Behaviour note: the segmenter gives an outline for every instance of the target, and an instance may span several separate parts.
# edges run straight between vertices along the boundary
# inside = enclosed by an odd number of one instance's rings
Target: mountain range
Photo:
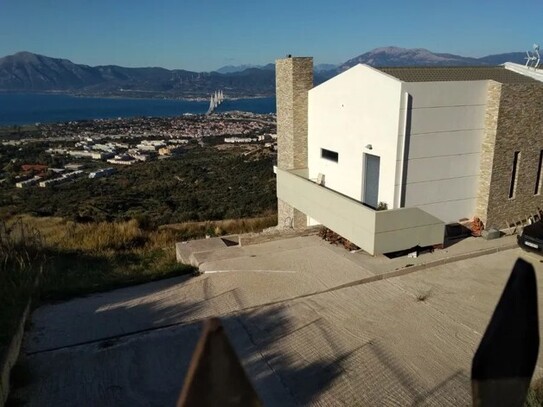
[[[275,70],[275,65],[271,63],[266,65],[244,65],[246,64],[236,66],[232,65],[227,65],[220,68],[214,71],[223,74],[229,73],[240,72],[250,68],[255,68],[267,70]],[[318,64],[314,66],[314,72],[320,72],[331,71],[337,68],[339,66],[332,64]]]
[[[16,54],[0,58],[0,91],[37,92],[61,92],[79,95],[96,96],[151,97],[196,98],[206,97],[215,90],[222,89],[228,97],[241,97],[272,96],[275,91],[275,77],[273,64],[262,66],[227,66],[213,72],[195,72],[179,69],[170,70],[158,67],[136,68],[129,68],[112,65],[98,66],[93,67],[74,63],[66,59],[52,58],[27,52],[21,52]],[[359,63],[375,66],[448,66],[483,65],[496,65],[508,62],[524,63],[525,53],[517,52],[474,58],[442,53],[436,53],[423,49],[409,49],[394,47],[376,48],[336,66],[323,64],[315,66],[315,84],[320,83]]]

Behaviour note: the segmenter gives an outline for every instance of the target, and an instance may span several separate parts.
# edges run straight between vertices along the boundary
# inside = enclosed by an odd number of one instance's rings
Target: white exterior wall
[[[471,218],[475,213],[479,174],[481,145],[483,137],[487,91],[487,81],[466,81],[462,82],[440,82],[402,83],[402,91],[412,96],[411,122],[408,143],[408,158],[405,189],[404,207],[418,207],[446,222],[455,222],[462,218]],[[403,137],[399,138],[397,162],[398,175],[395,181],[395,188],[400,198],[402,180],[401,176],[403,145]],[[405,111],[402,107],[402,119],[405,115]]]
[[[325,186],[359,201],[363,198],[363,154],[368,153],[380,157],[379,201],[386,202],[391,210],[394,206],[394,202],[398,137],[402,98],[402,82],[368,66],[358,65],[309,91],[308,114],[308,156],[309,178],[316,180],[319,173],[325,174]],[[338,153],[340,158],[337,163],[321,158],[321,147]],[[370,144],[374,147],[370,150],[364,147]]]

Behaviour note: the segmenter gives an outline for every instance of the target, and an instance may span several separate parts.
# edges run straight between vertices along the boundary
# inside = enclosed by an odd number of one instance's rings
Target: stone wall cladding
[[[481,148],[480,177],[476,208],[476,214],[486,225],[487,221],[487,214],[490,191],[490,186],[492,181],[494,153],[498,122],[498,117],[500,102],[502,84],[494,81],[489,81],[487,92],[487,102],[485,114],[485,128],[483,140]]]
[[[278,167],[286,170],[307,168],[308,102],[308,92],[313,86],[313,60],[309,57],[295,57],[276,60],[276,84],[277,118]],[[303,228],[307,226],[307,216],[278,199],[278,228]]]
[[[488,186],[488,197],[486,209],[486,227],[505,228],[507,224],[524,220],[529,216],[536,213],[539,208],[543,208],[543,197],[541,193],[534,195],[535,190],[540,154],[543,149],[543,84],[502,84],[494,146],[494,152],[491,164],[492,169]],[[520,152],[515,193],[513,198],[509,198],[514,155],[516,151]],[[481,175],[481,189],[484,190],[483,182],[488,182],[489,175]]]

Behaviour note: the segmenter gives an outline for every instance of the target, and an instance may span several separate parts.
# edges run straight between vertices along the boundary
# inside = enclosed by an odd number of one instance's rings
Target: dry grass
[[[19,217],[17,221],[39,231],[42,237],[44,247],[48,260],[41,287],[41,294],[43,299],[64,299],[93,292],[109,290],[117,287],[146,282],[192,272],[193,268],[176,263],[174,244],[178,237],[171,231],[148,231],[140,228],[137,221],[86,223],[77,223],[59,218],[37,218],[29,216]]]
[[[47,300],[61,300],[76,296],[193,272],[193,267],[177,264],[175,257],[175,245],[177,241],[214,235],[220,235],[259,231],[276,224],[276,215],[270,215],[257,218],[202,222],[190,222],[162,227],[157,230],[147,230],[141,227],[136,220],[117,222],[78,223],[55,217],[41,218],[22,216],[0,223],[0,343],[8,341],[18,319],[16,315],[24,308],[32,292],[36,274],[43,270],[39,291],[40,298]]]
[[[203,237],[206,235],[215,236],[220,236],[232,234],[249,233],[259,232],[266,228],[277,225],[277,215],[273,213],[261,217],[237,219],[231,219],[216,221],[194,222],[188,222],[176,224],[172,224],[161,226],[159,230],[163,231],[170,230],[177,232],[179,236],[186,240]]]
[[[0,221],[0,346],[7,344],[19,321],[20,316],[26,305],[32,293],[36,279],[45,262],[41,237],[37,231],[20,222],[16,222],[9,225]]]
[[[78,223],[55,217],[39,218],[28,216],[19,217],[9,223],[18,222],[33,230],[39,231],[48,261],[41,287],[41,297],[50,300],[66,299],[75,296],[154,280],[193,272],[194,268],[176,263],[175,255],[175,242],[200,237],[259,231],[276,223],[276,215],[270,215],[257,218],[202,222],[190,222],[162,227],[157,230],[147,230],[141,227],[136,220],[116,222]]]
[[[115,255],[121,252],[143,252],[159,248],[166,248],[173,245],[179,237],[175,232],[167,230],[161,231],[148,231],[141,228],[136,220],[117,222],[77,223],[59,218],[37,218],[29,216],[18,217],[18,220],[40,231],[45,247],[58,250],[75,250],[82,251],[88,254]]]

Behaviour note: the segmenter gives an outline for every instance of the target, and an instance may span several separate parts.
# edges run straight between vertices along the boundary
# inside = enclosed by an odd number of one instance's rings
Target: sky
[[[93,66],[111,64],[130,67],[153,66],[200,71],[211,71],[225,65],[255,64],[263,65],[289,54],[297,56],[313,56],[316,63],[341,63],[374,48],[393,45],[408,48],[426,48],[435,52],[444,52],[474,57],[530,49],[534,42],[543,42],[543,33],[540,29],[543,6],[542,0],[524,0],[520,2],[497,0],[418,1],[320,0],[106,0],[0,0],[0,56],[27,51]]]

